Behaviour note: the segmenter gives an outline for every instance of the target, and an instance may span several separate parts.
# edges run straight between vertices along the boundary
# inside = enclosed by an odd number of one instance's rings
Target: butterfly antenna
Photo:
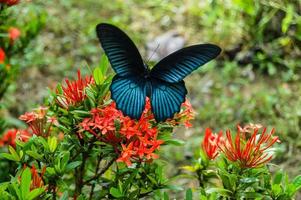
[[[153,52],[152,52],[151,56],[147,59],[146,64],[148,65],[149,62],[158,49],[159,49],[160,45],[158,42],[157,46]]]
[[[90,66],[88,62],[86,61],[88,60],[83,61],[85,62],[85,66],[87,67],[91,74],[93,74],[93,71]]]

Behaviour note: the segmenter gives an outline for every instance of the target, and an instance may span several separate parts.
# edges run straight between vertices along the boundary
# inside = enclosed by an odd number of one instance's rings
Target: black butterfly
[[[111,95],[117,106],[123,113],[135,119],[139,119],[145,107],[146,97],[150,97],[152,111],[155,117],[156,121],[163,121],[174,116],[174,114],[180,111],[181,104],[185,101],[185,97],[187,93],[183,79],[189,74],[197,68],[218,56],[221,50],[218,46],[211,44],[202,44],[190,46],[177,51],[164,58],[159,62],[150,70],[148,66],[144,63],[140,54],[137,48],[130,38],[120,29],[110,24],[102,23],[97,25],[96,29],[97,35],[104,50],[109,59],[110,63],[116,74],[110,87]]]

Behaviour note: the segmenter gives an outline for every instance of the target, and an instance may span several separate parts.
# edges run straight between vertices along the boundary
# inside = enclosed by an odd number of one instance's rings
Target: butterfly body
[[[156,121],[164,121],[169,118],[172,118],[174,114],[180,111],[181,104],[184,102],[187,92],[183,79],[194,70],[214,58],[220,53],[221,49],[215,45],[209,44],[203,44],[187,47],[177,51],[164,58],[151,69],[144,63],[138,50],[134,44],[126,34],[118,28],[112,25],[103,23],[96,26],[96,31],[101,44],[116,74],[113,79],[110,88],[112,98],[116,103],[118,109],[122,110],[123,113],[135,119],[139,119],[144,109],[146,97],[150,97],[152,111],[155,117]]]

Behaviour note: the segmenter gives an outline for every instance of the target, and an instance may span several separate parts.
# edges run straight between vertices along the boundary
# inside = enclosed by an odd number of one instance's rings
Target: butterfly
[[[185,100],[187,92],[183,79],[193,71],[216,57],[220,54],[221,50],[217,45],[209,44],[199,44],[183,48],[169,55],[161,60],[151,69],[144,62],[137,48],[131,39],[120,29],[112,24],[102,23],[96,26],[96,32],[101,45],[105,52],[113,69],[116,73],[110,86],[111,97],[116,103],[117,108],[125,114],[133,119],[140,119],[146,104],[146,97],[150,98],[152,112],[157,122],[165,121],[169,118],[173,118],[174,114],[180,111],[181,105]]]

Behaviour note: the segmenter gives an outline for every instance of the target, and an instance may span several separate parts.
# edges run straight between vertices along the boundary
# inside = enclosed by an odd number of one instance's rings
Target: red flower
[[[257,127],[250,127],[246,129],[238,126],[238,130],[236,134],[234,141],[229,130],[227,130],[226,134],[226,138],[219,144],[219,148],[225,155],[230,161],[238,161],[242,168],[250,168],[257,167],[268,162],[272,159],[272,155],[268,151],[269,148],[277,142],[281,142],[277,136],[273,136],[274,132],[275,132],[273,128],[270,133],[266,133],[266,128],[264,128],[261,134],[258,134],[259,129]],[[250,129],[252,129],[253,133],[249,133]]]
[[[146,106],[146,107],[141,117],[137,122],[137,120],[133,120],[128,117],[123,116],[122,112],[116,109],[116,103],[112,103],[107,106],[103,108],[97,108],[91,110],[91,117],[84,119],[80,125],[82,129],[91,133],[100,140],[109,144],[113,145],[116,150],[120,155],[117,161],[126,163],[129,167],[133,161],[149,161],[158,157],[154,152],[159,149],[160,145],[164,142],[161,140],[157,140],[158,131],[156,127],[153,127],[154,120],[153,116],[150,111],[150,106]],[[149,101],[145,104],[148,105]]]
[[[21,141],[26,142],[32,137],[32,134],[26,130],[10,129],[12,130],[9,130],[4,134],[0,140],[0,147],[4,145],[9,145],[13,147],[16,147],[16,141],[17,139]]]
[[[125,144],[121,144],[122,146],[122,151],[120,156],[117,160],[117,162],[122,162],[126,163],[127,166],[131,166],[132,165],[131,158],[134,153],[133,148],[133,142],[132,142],[127,146],[123,145]]]
[[[20,37],[21,33],[21,32],[18,28],[12,27],[11,28],[10,27],[8,31],[9,35],[10,41],[13,42]]]
[[[190,121],[194,119],[195,112],[194,111],[191,104],[190,103],[188,99],[186,99],[184,103],[182,103],[181,107],[181,111],[178,113],[176,113],[173,119],[168,119],[167,122],[172,125],[174,126],[182,124],[184,124],[185,127],[188,128],[192,127],[192,125]]]
[[[8,130],[3,136],[1,139],[0,146],[7,145],[9,145],[15,147],[16,145],[16,137],[18,130],[16,129],[11,129],[13,130]]]
[[[41,106],[33,112],[27,112],[23,115],[22,115],[18,118],[28,124],[34,134],[38,136],[48,137],[50,134],[50,130],[51,132],[52,125],[56,125],[58,123],[55,117],[48,117],[47,114],[48,109],[47,107],[43,107]]]
[[[202,145],[203,149],[210,160],[215,159],[218,155],[218,145],[222,138],[222,132],[220,131],[218,135],[211,132],[213,131],[209,128],[206,128],[205,133],[205,134]]]
[[[0,47],[0,64],[3,64],[5,60],[6,55],[5,54],[4,50]]]
[[[26,130],[19,130],[19,132],[17,134],[17,139],[18,139],[23,142],[27,142],[32,136],[32,133],[29,132],[29,130],[24,129]]]
[[[20,0],[0,0],[0,3],[3,3],[9,5],[7,6],[11,6],[19,3]]]
[[[44,175],[46,171],[46,166],[44,166],[42,170],[40,176],[37,170],[33,164],[31,170],[32,177],[32,181],[30,185],[30,191],[34,190],[34,189],[43,187],[44,185],[43,179],[42,178]]]
[[[77,73],[78,75],[78,80],[72,81],[71,82],[67,79],[65,80],[66,84],[66,87],[62,86],[63,94],[60,94],[58,90],[57,91],[57,98],[56,100],[59,105],[65,108],[68,108],[69,106],[73,106],[77,104],[82,102],[86,97],[85,89],[89,84],[93,84],[94,82],[94,80],[92,76],[86,76],[83,80],[81,76],[80,70],[79,69]]]

